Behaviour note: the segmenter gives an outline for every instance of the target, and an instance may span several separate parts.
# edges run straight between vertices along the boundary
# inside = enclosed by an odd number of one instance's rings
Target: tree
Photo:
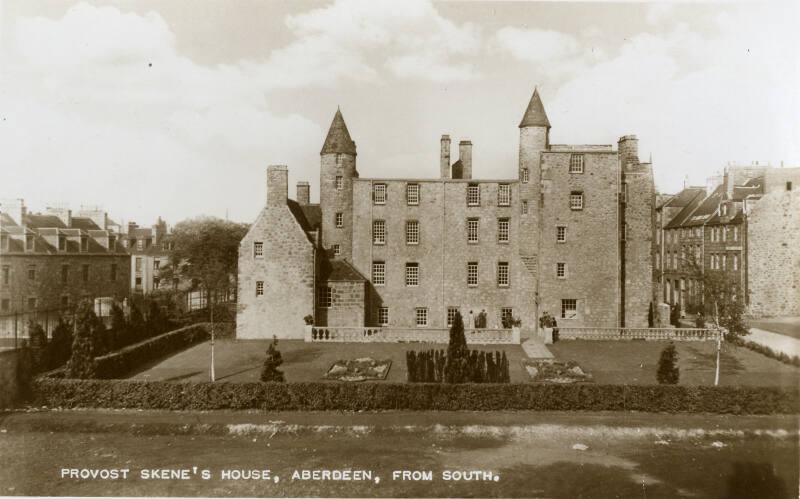
[[[281,354],[277,349],[278,340],[274,335],[273,339],[268,348],[266,354],[267,357],[264,362],[263,365],[260,378],[262,382],[284,382],[285,380],[283,372],[278,370],[277,367],[283,363]]]
[[[176,277],[182,278],[197,284],[207,295],[211,326],[211,380],[215,381],[214,360],[214,311],[218,295],[227,293],[235,284],[239,245],[247,230],[247,226],[215,218],[201,217],[180,222],[174,228],[172,236],[174,247],[169,266],[163,269],[161,276],[164,280]]]
[[[148,311],[146,323],[147,336],[149,337],[156,336],[166,331],[168,328],[167,322],[160,305],[156,300],[150,298],[148,305]]]
[[[127,328],[129,340],[129,344],[136,343],[145,339],[146,326],[144,318],[139,308],[135,305],[131,305],[130,319]]]
[[[461,383],[467,381],[466,377],[469,352],[466,342],[463,320],[459,312],[456,312],[453,323],[449,332],[449,340],[447,352],[447,362],[445,368],[445,381],[448,383]]]
[[[71,351],[73,339],[72,330],[72,324],[62,317],[53,331],[51,340],[48,345],[48,351],[49,367],[55,368],[60,366],[67,362],[71,356]]]
[[[111,330],[110,332],[113,338],[113,348],[118,349],[123,347],[130,343],[129,336],[128,325],[124,315],[124,312],[118,304],[114,303],[111,308]]]
[[[47,356],[48,352],[47,347],[47,336],[42,326],[38,323],[30,319],[28,326],[33,365],[35,370],[41,370],[46,368],[49,365]]]
[[[95,339],[96,323],[99,321],[94,312],[92,304],[89,300],[83,300],[78,306],[74,335],[71,352],[71,356],[67,364],[67,375],[72,378],[87,379],[95,377],[95,368],[96,368],[94,359],[96,351]]]
[[[679,378],[679,369],[677,365],[678,357],[674,344],[671,341],[668,346],[662,351],[659,360],[656,376],[659,384],[678,384]]]

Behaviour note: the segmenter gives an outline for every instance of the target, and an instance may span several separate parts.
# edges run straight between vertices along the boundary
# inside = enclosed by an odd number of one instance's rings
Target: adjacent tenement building
[[[238,338],[302,337],[304,318],[309,315],[317,326],[381,326],[395,328],[446,328],[459,310],[471,328],[470,319],[485,311],[488,328],[501,328],[504,317],[521,319],[523,329],[533,330],[544,310],[558,318],[561,326],[646,326],[652,290],[653,219],[654,191],[651,164],[639,162],[636,136],[622,136],[616,150],[610,145],[551,145],[550,124],[538,93],[534,93],[519,125],[519,161],[515,179],[473,179],[472,146],[470,140],[460,140],[455,158],[449,135],[441,136],[438,176],[433,178],[361,178],[356,165],[357,151],[340,111],[336,113],[321,151],[320,204],[311,204],[308,182],[298,183],[296,201],[288,198],[288,173],[286,165],[267,168],[267,204],[240,245],[237,332]]]
[[[15,326],[20,337],[26,335],[22,331],[28,318],[34,318],[45,325],[52,325],[61,313],[83,299],[95,300],[99,311],[106,309],[105,305],[111,300],[121,301],[128,296],[130,277],[129,256],[118,240],[118,235],[109,229],[112,224],[104,212],[93,210],[73,216],[69,209],[49,208],[42,214],[28,213],[23,202],[18,200],[4,203],[0,206],[0,318],[0,336],[7,337],[13,336]]]

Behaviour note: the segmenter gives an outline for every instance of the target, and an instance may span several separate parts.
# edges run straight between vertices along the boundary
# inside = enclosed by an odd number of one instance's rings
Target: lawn
[[[390,359],[392,363],[385,381],[390,382],[405,382],[407,378],[405,354],[408,350],[446,349],[447,345],[380,343],[308,343],[298,340],[279,340],[278,347],[284,363],[278,368],[284,372],[287,381],[321,381],[323,376],[335,361],[369,357],[377,360]],[[258,381],[262,365],[266,357],[266,350],[271,340],[218,340],[215,345],[216,375],[218,381],[247,382]],[[209,380],[210,342],[203,342],[144,369],[132,376],[133,380],[204,381]],[[526,356],[520,345],[497,345],[493,346],[469,346],[472,349],[491,351],[505,351],[510,365],[511,382],[522,382],[527,380],[520,364]]]
[[[585,370],[594,376],[595,382],[605,384],[655,384],[658,359],[667,342],[645,341],[594,341],[570,340],[547,346],[559,360],[574,360]],[[796,386],[800,380],[800,369],[779,362],[747,349],[727,344],[722,344],[720,385],[779,386]],[[703,342],[675,342],[679,358],[680,384],[697,385],[713,385],[716,356],[716,342]]]
[[[796,339],[800,339],[800,317],[785,317],[781,318],[754,320],[749,321],[751,327],[791,337]]]

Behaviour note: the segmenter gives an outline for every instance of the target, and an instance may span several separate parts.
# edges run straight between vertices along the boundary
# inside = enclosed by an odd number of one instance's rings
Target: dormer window
[[[33,251],[34,249],[34,235],[30,234],[26,234],[25,239],[25,250],[28,251]]]
[[[81,236],[81,252],[88,252],[88,237],[84,236]]]
[[[7,235],[3,235],[1,236],[0,237],[0,249],[7,251],[9,247],[9,238]]]
[[[66,249],[66,236],[60,235],[58,237],[58,250],[61,251],[65,251]]]
[[[142,251],[144,248],[144,240],[138,240],[136,244],[137,250]]]

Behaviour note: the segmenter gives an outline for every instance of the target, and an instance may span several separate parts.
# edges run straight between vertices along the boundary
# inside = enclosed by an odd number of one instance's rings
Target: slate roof
[[[705,194],[705,189],[701,187],[689,187],[684,189],[676,195],[672,196],[663,206],[666,207],[685,207],[691,203],[701,194]]]
[[[549,128],[551,126],[545,111],[538,92],[538,88],[535,89],[524,115],[519,125],[520,128],[535,126],[544,126]]]
[[[683,207],[678,213],[665,227],[667,229],[682,227],[686,222],[690,220],[696,210],[704,200],[704,194],[705,190],[701,188],[686,188],[672,199],[684,204]],[[673,206],[677,207],[681,205],[673,205],[672,200],[664,206]],[[684,196],[687,191],[691,191],[691,193]],[[719,187],[715,192],[721,191]]]
[[[341,111],[338,109],[333,119],[320,154],[341,153],[356,155],[356,144],[351,138],[348,130],[343,118]]]
[[[0,212],[0,226],[15,226],[18,224],[11,217],[11,216],[4,212]]]
[[[303,213],[308,224],[312,230],[318,229],[321,225],[321,209],[319,204],[310,204],[306,205],[299,205],[299,206]]]
[[[367,279],[348,262],[344,260],[334,260],[323,262],[320,273],[320,280],[329,282],[333,281],[356,282],[365,282]]]
[[[27,214],[25,217],[25,221],[26,225],[32,228],[66,228],[66,225],[57,216],[53,215]]]
[[[102,229],[94,223],[91,218],[85,217],[72,217],[71,222],[71,228],[76,228],[86,230],[97,230]]]

